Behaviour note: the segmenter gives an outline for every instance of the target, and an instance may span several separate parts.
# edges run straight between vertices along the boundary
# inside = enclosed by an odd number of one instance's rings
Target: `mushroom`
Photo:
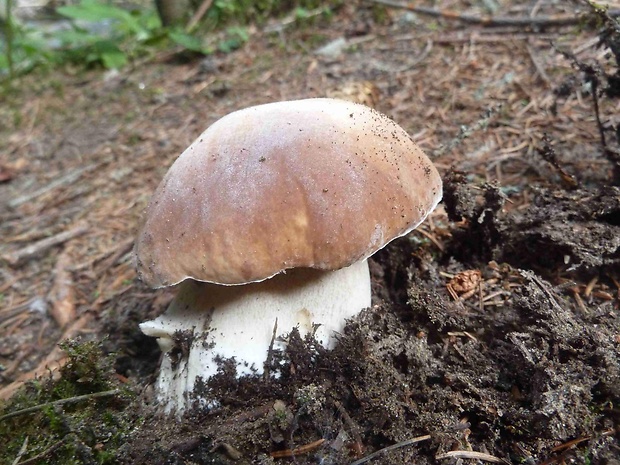
[[[238,375],[262,372],[275,331],[284,335],[297,327],[302,335],[314,332],[317,342],[332,349],[347,320],[372,304],[367,258],[396,238],[405,235],[421,223],[442,198],[442,183],[436,168],[402,128],[386,116],[363,105],[340,100],[321,98],[264,104],[237,111],[218,120],[180,155],[155,191],[147,209],[145,223],[137,239],[135,249],[139,278],[154,288],[180,284],[177,295],[164,314],[139,326],[145,334],[157,338],[164,355],[156,389],[167,410],[183,411],[198,379],[207,380],[218,372],[219,360],[234,359]],[[283,348],[286,342],[276,337],[274,347]]]

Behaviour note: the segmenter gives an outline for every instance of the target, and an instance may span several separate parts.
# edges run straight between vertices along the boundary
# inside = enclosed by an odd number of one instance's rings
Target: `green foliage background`
[[[205,15],[198,30],[191,33],[180,27],[163,28],[153,3],[149,3],[149,7],[138,9],[126,9],[102,0],[81,0],[79,4],[57,7],[55,11],[57,20],[65,19],[71,21],[70,28],[45,32],[39,27],[17,22],[14,18],[14,0],[7,0],[6,20],[2,25],[3,36],[0,42],[0,80],[29,72],[38,67],[54,67],[69,63],[90,67],[99,66],[109,69],[118,69],[139,58],[146,58],[160,50],[175,46],[195,53],[208,54],[216,51],[229,52],[243,45],[249,38],[246,26],[250,24],[263,24],[271,18],[293,13],[298,20],[303,21],[309,10],[322,6],[327,14],[341,1],[301,0],[294,1],[278,0],[215,0]]]

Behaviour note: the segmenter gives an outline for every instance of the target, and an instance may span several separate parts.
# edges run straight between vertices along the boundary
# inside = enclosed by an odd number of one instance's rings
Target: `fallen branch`
[[[492,33],[483,33],[485,30],[479,30],[471,29],[467,31],[459,31],[452,33],[434,34],[432,39],[435,44],[440,45],[446,45],[464,43],[473,43],[477,44],[494,43],[521,41],[528,41],[532,39],[532,32],[523,32],[519,33],[513,32],[516,28],[506,28],[505,33],[503,29],[497,29]],[[535,38],[542,41],[549,41],[557,38],[557,33],[553,33],[546,34],[538,33]]]
[[[539,76],[545,83],[548,87],[553,87],[552,82],[542,64],[537,57],[532,47],[528,44],[526,48],[531,61],[535,68]]]
[[[53,247],[63,243],[71,239],[86,233],[89,229],[88,225],[84,224],[81,224],[67,231],[62,232],[56,235],[43,239],[15,252],[5,254],[2,258],[13,266],[17,266],[42,253]]]
[[[570,26],[580,24],[582,17],[581,15],[565,15],[549,16],[527,17],[514,17],[492,16],[488,15],[482,16],[464,14],[451,10],[441,10],[420,6],[413,3],[406,3],[390,0],[364,0],[368,3],[376,4],[393,8],[404,9],[423,15],[459,21],[468,24],[473,24],[480,25],[484,27],[498,27],[511,26],[525,28],[540,28]],[[613,17],[620,16],[620,10],[609,10],[608,14]]]

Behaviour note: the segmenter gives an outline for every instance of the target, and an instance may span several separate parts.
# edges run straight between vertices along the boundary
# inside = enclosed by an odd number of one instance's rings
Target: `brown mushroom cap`
[[[342,268],[371,255],[392,240],[413,230],[438,203],[442,195],[441,179],[435,167],[404,130],[388,117],[363,105],[332,99],[308,99],[255,106],[229,114],[210,126],[174,163],[158,187],[147,209],[146,221],[137,239],[136,250],[138,271],[142,280],[154,287],[168,286],[187,279],[230,285],[261,281],[290,268],[305,267],[330,270]]]

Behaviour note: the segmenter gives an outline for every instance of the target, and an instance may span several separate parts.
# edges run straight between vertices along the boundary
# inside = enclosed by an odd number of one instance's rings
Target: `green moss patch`
[[[115,463],[116,450],[124,443],[129,430],[141,421],[123,413],[133,396],[131,389],[121,384],[112,367],[113,357],[103,355],[99,343],[71,340],[61,345],[70,359],[61,370],[59,379],[47,378],[28,382],[5,404],[0,405],[0,437],[4,446],[0,451],[0,463],[12,463],[20,456],[19,464],[110,464]]]

